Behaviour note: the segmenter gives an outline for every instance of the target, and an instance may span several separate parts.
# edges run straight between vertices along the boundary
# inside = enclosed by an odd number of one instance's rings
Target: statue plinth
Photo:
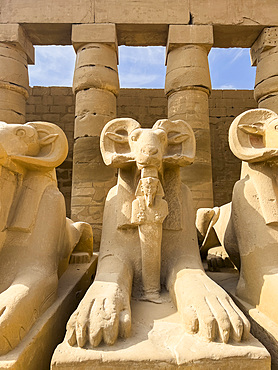
[[[57,298],[53,305],[38,319],[32,328],[17,347],[4,356],[0,356],[0,369],[11,370],[20,370],[24,369],[33,370],[48,370],[52,354],[58,343],[62,341],[65,331],[66,323],[70,315],[79,303],[91,282],[91,276],[95,273],[97,261],[96,255],[94,255],[89,263],[75,264],[70,265],[59,281]]]
[[[206,342],[197,335],[192,335],[185,332],[180,316],[170,298],[168,293],[163,292],[161,296],[163,303],[159,304],[145,301],[131,301],[132,317],[132,332],[130,338],[124,340],[120,338],[112,347],[101,343],[96,349],[88,345],[82,348],[76,346],[72,347],[65,341],[56,348],[52,359],[51,370],[79,369],[86,370],[98,368],[107,369],[137,369],[176,368],[205,369],[214,368],[229,369],[233,368],[258,370],[270,369],[270,357],[267,351],[255,338],[250,335],[248,340],[240,343],[232,342],[225,344],[218,342]]]
[[[278,368],[278,325],[263,313],[256,308],[245,301],[239,298],[236,294],[236,289],[238,282],[239,277],[239,273],[234,269],[221,269],[221,271],[216,273],[212,272],[208,272],[208,275],[216,282],[226,290],[233,299],[237,305],[247,317],[251,324],[251,333],[264,345],[271,355],[271,362],[274,369]]]

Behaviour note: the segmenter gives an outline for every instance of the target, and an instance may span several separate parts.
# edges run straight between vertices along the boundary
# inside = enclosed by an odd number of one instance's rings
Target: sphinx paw
[[[99,283],[93,284],[91,294],[86,295],[70,319],[67,325],[67,330],[66,339],[71,346],[76,344],[80,347],[84,347],[88,340],[93,347],[97,347],[102,341],[106,344],[110,345],[114,344],[118,337],[128,337],[131,326],[131,314],[129,302],[129,298],[123,296],[117,284],[108,283],[103,290],[99,289]]]

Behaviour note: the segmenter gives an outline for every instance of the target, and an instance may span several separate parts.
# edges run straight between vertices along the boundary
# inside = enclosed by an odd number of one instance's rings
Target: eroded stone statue
[[[105,164],[119,168],[117,185],[109,191],[106,201],[103,222],[103,228],[98,267],[96,277],[77,309],[68,322],[66,339],[69,344],[84,347],[88,341],[95,348],[102,342],[112,345],[117,338],[129,336],[131,328],[131,313],[130,304],[131,294],[136,298],[157,303],[161,302],[160,290],[166,286],[181,316],[185,330],[190,333],[199,333],[200,337],[210,341],[219,339],[226,344],[230,338],[240,341],[248,336],[250,324],[228,295],[205,274],[199,254],[190,189],[181,183],[179,167],[192,164],[195,154],[195,140],[193,131],[188,124],[183,121],[158,120],[151,129],[142,129],[139,123],[132,119],[124,118],[113,120],[107,123],[101,134],[101,150]]]
[[[232,202],[220,207],[218,211],[218,220],[208,229],[206,238],[211,240],[210,246],[218,244],[224,246],[231,259],[240,270],[240,276],[236,291],[237,296],[260,310],[275,322],[278,323],[277,311],[278,303],[277,287],[278,279],[278,183],[277,176],[278,154],[278,114],[266,109],[254,109],[241,114],[232,123],[229,133],[229,143],[233,154],[243,161],[242,166],[241,179],[235,184],[232,197]],[[200,219],[198,228],[202,228],[202,220]]]
[[[57,187],[55,168],[63,162],[67,154],[67,140],[62,130],[54,124],[42,122],[31,122],[24,125],[0,123],[0,259],[0,355],[4,355],[18,345],[40,315],[55,301],[59,276],[63,273],[67,266],[73,249],[92,254],[92,232],[89,224],[75,223],[66,218],[64,199]]]

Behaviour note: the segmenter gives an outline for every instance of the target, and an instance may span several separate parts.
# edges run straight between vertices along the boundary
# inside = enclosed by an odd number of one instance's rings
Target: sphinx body
[[[116,119],[107,123],[101,134],[101,150],[105,163],[119,168],[117,185],[109,191],[106,201],[103,220],[103,228],[98,267],[95,279],[79,306],[68,322],[66,338],[69,344],[84,347],[88,342],[95,347],[101,343],[114,344],[117,338],[129,336],[131,327],[131,316],[130,303],[131,295],[138,299],[147,300],[160,304],[160,290],[164,288],[168,290],[183,320],[184,329],[190,333],[197,333],[207,340],[220,340],[227,343],[230,338],[239,341],[247,337],[249,332],[249,323],[227,294],[209,278],[204,272],[199,254],[192,201],[189,189],[181,183],[179,167],[192,163],[195,153],[195,140],[193,131],[188,124],[183,121],[158,120],[152,129],[142,129],[137,121],[130,119]]]
[[[232,151],[242,162],[241,178],[234,186],[231,203],[222,206],[218,211],[218,218],[208,230],[206,239],[211,241],[209,247],[220,243],[226,250],[234,264],[241,271],[236,291],[237,296],[257,308],[276,323],[278,323],[277,318],[278,296],[277,292],[278,272],[278,189],[277,177],[278,151],[278,117],[276,113],[266,109],[255,109],[243,113],[234,120],[229,130],[229,143]],[[199,229],[201,224],[201,215],[208,211],[199,210]]]
[[[55,167],[62,163],[67,154],[67,140],[62,130],[54,124],[42,122],[33,122],[23,125],[8,124],[0,122],[0,200],[1,204],[0,213],[0,355],[4,355],[17,346],[38,318],[56,299],[58,280],[68,265],[71,253],[75,247],[83,249],[92,255],[92,232],[89,224],[79,223],[74,223],[66,217],[64,198],[57,187]]]

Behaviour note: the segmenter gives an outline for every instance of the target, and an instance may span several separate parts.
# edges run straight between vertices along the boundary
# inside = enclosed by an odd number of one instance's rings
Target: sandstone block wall
[[[143,127],[147,127],[151,128],[156,121],[157,120],[163,118],[167,118],[167,100],[164,93],[164,90],[160,89],[121,89],[119,96],[117,100],[117,113],[118,117],[130,117],[137,120]]]
[[[213,183],[214,203],[215,207],[231,201],[231,196],[234,183],[238,180],[240,175],[241,161],[234,156],[230,150],[228,144],[228,130],[233,120],[236,116],[249,109],[258,108],[253,96],[253,91],[249,90],[213,90],[209,100],[210,127],[211,139],[212,171]]]
[[[253,91],[247,90],[214,90],[209,99],[210,117],[211,143],[214,205],[220,205],[230,201],[232,189],[234,184],[239,178],[240,168],[240,164],[239,160],[235,158],[229,149],[227,140],[229,127],[233,119],[239,114],[248,109],[255,108],[256,104],[253,95]],[[26,115],[26,121],[33,121],[40,120],[49,121],[58,124],[66,133],[69,143],[69,153],[67,159],[57,170],[57,174],[59,187],[66,199],[67,215],[70,216],[71,183],[72,173],[72,158],[74,119],[74,97],[70,87],[33,87],[30,91],[30,96],[27,102]],[[157,119],[163,118],[167,118],[167,100],[162,89],[121,89],[117,102],[117,117],[130,117],[139,121],[143,127],[151,127]]]

